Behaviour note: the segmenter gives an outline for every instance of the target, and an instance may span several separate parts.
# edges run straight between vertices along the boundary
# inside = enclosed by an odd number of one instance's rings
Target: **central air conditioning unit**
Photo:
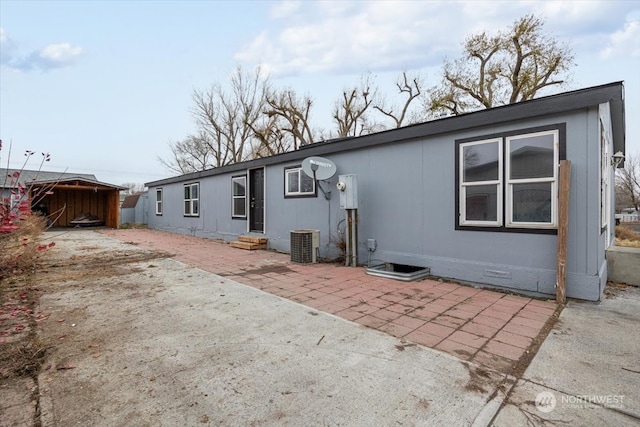
[[[298,263],[317,263],[317,253],[319,249],[320,241],[320,230],[292,230],[290,233],[290,245],[291,261]]]

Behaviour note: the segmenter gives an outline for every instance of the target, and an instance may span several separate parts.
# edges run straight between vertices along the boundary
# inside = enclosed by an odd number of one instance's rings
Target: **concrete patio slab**
[[[124,230],[102,230],[103,234],[146,248],[170,252],[174,258],[188,264],[265,291],[409,341],[446,352],[462,359],[481,364],[489,368],[512,374],[522,373],[555,320],[560,310],[553,300],[541,300],[437,280],[427,279],[415,282],[403,282],[367,275],[363,267],[351,268],[331,263],[299,264],[290,262],[290,255],[268,251],[249,251],[233,248],[224,242],[149,229],[128,229]]]

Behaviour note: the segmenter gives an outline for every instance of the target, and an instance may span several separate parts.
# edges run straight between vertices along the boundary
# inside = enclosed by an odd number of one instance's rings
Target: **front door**
[[[263,233],[264,231],[264,169],[260,168],[261,169],[253,169],[249,171],[249,231]]]

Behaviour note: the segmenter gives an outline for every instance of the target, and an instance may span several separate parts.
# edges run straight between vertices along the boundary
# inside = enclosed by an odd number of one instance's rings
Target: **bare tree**
[[[144,184],[140,183],[126,182],[121,185],[122,187],[126,187],[127,189],[122,192],[126,195],[131,195],[143,192],[145,187],[144,188]]]
[[[253,135],[252,127],[256,124],[264,107],[265,94],[268,87],[268,82],[258,67],[253,74],[244,73],[241,67],[237,67],[231,77],[230,86],[230,93],[226,93],[220,85],[215,85],[207,91],[195,90],[193,94],[194,107],[193,114],[200,131],[208,137],[204,141],[209,147],[214,159],[214,166],[218,167],[246,160],[250,151],[250,140]]]
[[[422,80],[419,75],[409,76],[404,70],[396,83],[399,95],[405,96],[404,103],[400,107],[390,106],[385,106],[385,102],[381,101],[372,107],[392,120],[395,128],[401,128],[406,120],[408,124],[420,122],[420,116],[416,114],[411,114],[410,108],[422,93]]]
[[[170,171],[179,174],[185,174],[197,171],[205,170],[216,166],[216,162],[214,158],[214,154],[210,149],[212,143],[209,139],[209,135],[201,131],[199,135],[191,135],[182,140],[169,144],[172,153],[171,158],[167,159],[160,157],[157,159]]]
[[[468,37],[464,44],[464,55],[455,61],[445,61],[443,68],[443,82],[430,90],[430,100],[427,107],[432,116],[458,115],[469,111],[533,99],[542,89],[563,85],[566,81],[564,76],[573,65],[574,54],[569,47],[560,43],[554,38],[543,32],[544,20],[534,15],[527,15],[515,21],[510,30],[491,36],[484,32]]]
[[[298,98],[295,92],[290,89],[280,91],[274,90],[268,92],[266,96],[266,104],[264,112],[268,120],[261,130],[256,130],[256,134],[262,145],[271,146],[265,149],[273,154],[294,150],[314,142],[314,135],[310,122],[310,114],[313,103],[312,99],[307,95],[302,98]]]
[[[373,86],[370,74],[362,77],[360,85],[344,90],[341,97],[335,102],[335,106],[333,112],[333,118],[337,125],[337,137],[355,136],[374,132],[379,129],[380,125],[374,121],[370,121],[366,114],[368,110],[375,101],[377,101],[378,93],[377,87]]]
[[[624,162],[624,167],[616,170],[616,182],[615,186],[616,192],[616,208],[631,207],[639,211],[640,207],[640,154],[636,153],[628,155]]]
[[[260,120],[265,104],[265,96],[270,82],[263,74],[259,66],[253,73],[244,72],[241,67],[237,67],[230,77],[229,89],[225,90],[219,83],[206,90],[194,89],[192,96],[194,104],[192,114],[197,126],[197,132],[180,141],[170,144],[172,157],[168,159],[159,159],[168,169],[182,174],[214,167],[218,167],[246,160],[251,156],[253,149],[251,145],[254,135],[254,128]]]
[[[268,157],[277,154],[289,151],[290,145],[287,139],[281,129],[280,118],[276,116],[271,116],[257,124],[251,126],[254,133],[254,141],[252,145],[250,157],[254,159],[259,158]]]

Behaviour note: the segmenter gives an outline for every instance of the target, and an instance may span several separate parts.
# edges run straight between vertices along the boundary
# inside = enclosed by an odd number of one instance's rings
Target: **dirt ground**
[[[139,250],[137,246],[102,237],[95,245],[95,233],[83,232],[47,237],[61,242],[45,254],[37,271],[3,287],[0,349],[3,359],[0,390],[17,397],[0,402],[0,426],[110,425],[348,425],[359,426],[400,424],[409,425],[471,423],[489,417],[513,379],[499,372],[488,371],[439,352],[406,343],[390,336],[176,262],[165,253]],[[20,350],[11,354],[9,343]]]
[[[130,267],[133,263],[166,258],[167,254],[156,252],[142,252],[135,250],[112,250],[82,243],[62,250],[54,247],[40,254],[37,268],[6,279],[0,285],[0,390],[15,398],[0,402],[0,426],[31,425],[40,426],[40,403],[37,377],[41,369],[48,372],[62,371],[76,368],[72,363],[66,363],[66,354],[75,355],[91,352],[91,357],[99,358],[98,342],[103,338],[93,335],[95,342],[88,345],[78,339],[75,327],[86,315],[90,302],[83,306],[62,310],[40,306],[40,299],[45,295],[59,292],[82,291],[92,279],[109,281],[111,287],[114,283],[124,289],[139,289],[139,284],[120,282],[117,278],[140,270]],[[58,233],[48,233],[48,238],[54,242]],[[112,316],[120,316],[119,308],[115,307]],[[109,336],[113,333],[107,329],[101,334]],[[59,351],[64,342],[64,354]],[[30,407],[31,411],[25,411],[25,407]]]

